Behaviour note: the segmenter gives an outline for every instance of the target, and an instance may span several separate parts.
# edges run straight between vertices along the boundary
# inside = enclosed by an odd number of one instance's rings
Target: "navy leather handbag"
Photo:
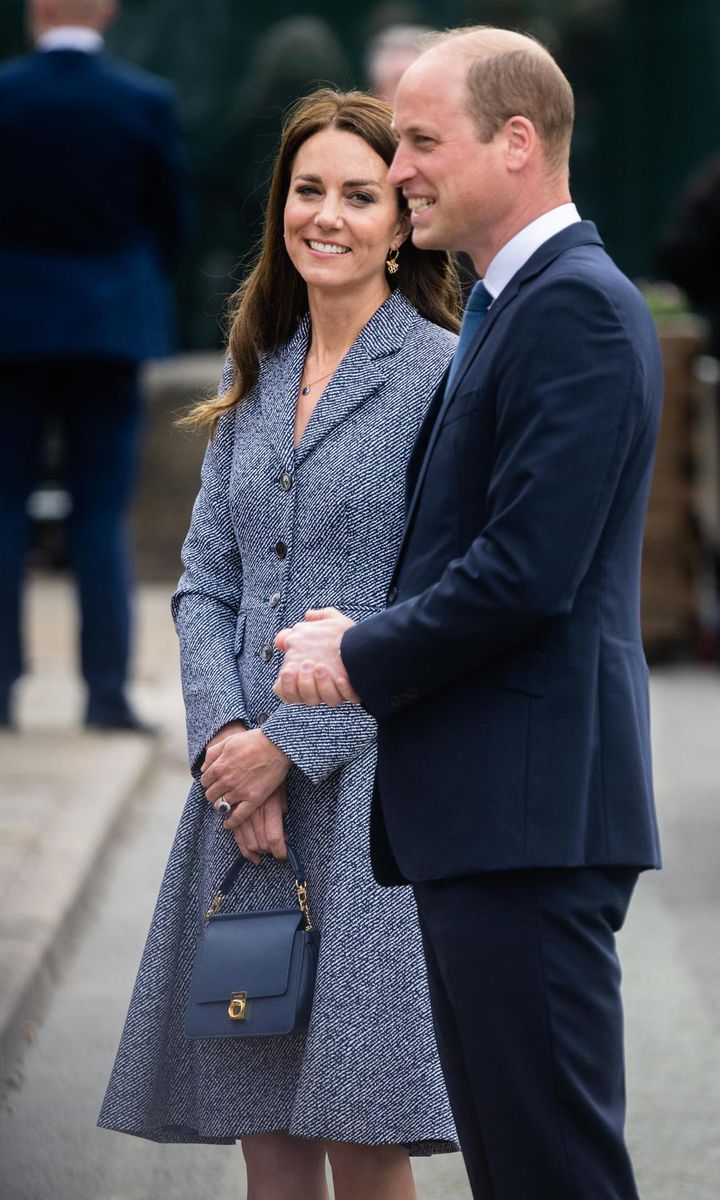
[[[287,909],[258,912],[220,913],[218,909],[231,889],[245,860],[239,857],[225,876],[206,916],[206,925],[198,943],[185,1016],[185,1033],[190,1038],[250,1037],[283,1035],[303,1031],[309,1023],[318,958],[320,935],[313,927],[307,901],[307,884],[301,862],[293,848],[287,845],[288,858],[295,875],[297,906]]]

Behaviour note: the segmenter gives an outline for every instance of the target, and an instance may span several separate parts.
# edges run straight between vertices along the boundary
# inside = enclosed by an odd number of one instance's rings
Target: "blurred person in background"
[[[260,258],[236,297],[227,365],[219,397],[199,406],[190,419],[211,434],[173,606],[180,642],[191,768],[195,779],[176,835],[99,1124],[163,1142],[242,1142],[251,1200],[326,1200],[325,1163],[329,1157],[337,1200],[410,1200],[416,1195],[408,1154],[430,1154],[458,1149],[433,1037],[419,929],[409,889],[384,893],[372,879],[367,836],[375,758],[375,723],[360,706],[324,711],[281,706],[272,693],[279,662],[272,640],[280,628],[319,602],[344,604],[358,617],[382,609],[403,523],[405,466],[431,395],[446,371],[455,347],[459,293],[447,254],[418,251],[409,241],[408,207],[387,177],[395,146],[388,105],[369,95],[322,90],[299,102],[286,124],[273,175]],[[284,812],[288,836],[307,868],[312,915],[322,937],[314,1003],[308,1033],[275,1038],[188,1040],[184,1034],[185,999],[202,917],[239,852],[248,860],[227,900],[228,909],[278,908],[288,891],[288,869],[285,858]]]
[[[411,25],[392,25],[385,28],[370,41],[366,53],[366,73],[371,91],[393,105],[398,83],[405,71],[422,51],[422,39],[434,31],[428,26],[409,24]]]
[[[716,154],[704,164],[683,189],[659,246],[658,260],[664,277],[682,289],[694,307],[708,319],[710,328],[709,352],[720,362],[720,154]],[[720,513],[715,508],[713,526],[704,531],[710,560],[711,590],[714,586],[714,610],[704,637],[707,656],[720,664],[720,547],[718,541],[720,526]],[[720,446],[716,437],[714,446],[710,453],[715,479],[720,478]],[[720,429],[720,384],[715,384],[715,430]]]
[[[47,424],[58,425],[63,445],[64,481],[73,504],[68,523],[69,560],[77,583],[81,614],[80,654],[87,695],[85,722],[89,727],[149,731],[130,706],[126,693],[130,646],[131,572],[126,521],[138,451],[141,411],[138,371],[141,361],[168,353],[171,347],[168,277],[181,243],[186,204],[179,133],[171,90],[162,80],[104,57],[102,34],[115,15],[115,0],[28,0],[26,22],[36,50],[0,69],[0,405],[9,442],[0,481],[0,542],[4,551],[0,584],[0,724],[12,723],[11,688],[23,670],[21,635],[21,582],[30,530],[25,506],[40,474]]]

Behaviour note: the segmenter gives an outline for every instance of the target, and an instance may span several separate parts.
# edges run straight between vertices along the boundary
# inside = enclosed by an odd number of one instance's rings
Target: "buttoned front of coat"
[[[360,706],[318,712],[280,705],[271,690],[283,658],[272,646],[277,631],[303,618],[307,608],[334,605],[356,620],[382,609],[402,532],[404,508],[404,469],[427,404],[445,370],[455,342],[454,336],[427,323],[397,291],[368,323],[332,377],[313,412],[298,445],[294,445],[295,408],[310,331],[309,317],[304,318],[289,341],[263,363],[257,387],[235,411],[223,417],[209,446],[203,470],[203,484],[184,551],[186,569],[173,602],[180,635],[191,763],[196,765],[206,743],[223,724],[238,718],[257,725],[312,779],[319,780],[364,749],[374,737],[375,723]]]
[[[399,1143],[420,1154],[457,1148],[433,1035],[419,929],[409,889],[380,890],[371,874],[368,824],[375,764],[375,722],[358,704],[335,709],[282,705],[271,692],[281,660],[272,643],[278,629],[301,618],[309,606],[336,605],[359,620],[383,607],[403,524],[405,464],[425,409],[450,360],[455,338],[420,318],[396,292],[363,329],[314,409],[297,448],[293,442],[296,403],[310,329],[305,318],[286,345],[264,361],[257,386],[248,398],[220,421],[205,458],[200,492],[183,552],[185,570],[173,602],[180,642],[191,763],[196,771],[210,736],[235,717],[262,729],[289,756],[287,834],[305,864],[313,923],[322,935],[312,1018],[306,1035],[188,1044],[183,1033],[183,1002],[203,913],[238,851],[232,836],[207,803],[199,779],[193,784],[172,849],[101,1123],[165,1141],[218,1141],[281,1128],[298,1136],[376,1144]],[[266,856],[258,866],[246,862],[226,903],[227,911],[282,908],[293,901],[289,866]]]

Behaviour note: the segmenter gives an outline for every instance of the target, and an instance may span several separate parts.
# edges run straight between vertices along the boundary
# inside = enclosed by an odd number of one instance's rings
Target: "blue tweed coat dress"
[[[457,338],[422,319],[396,291],[366,325],[322,395],[297,448],[293,444],[295,405],[309,334],[307,317],[286,344],[263,364],[258,385],[244,404],[222,418],[206,452],[200,489],[183,553],[185,569],[172,604],[180,639],[191,767],[195,777],[171,852],[99,1124],[159,1141],[224,1143],[257,1131],[286,1130],[295,1135],[370,1144],[403,1143],[416,1155],[458,1149],[434,1042],[421,945],[410,889],[380,889],[371,876],[368,842],[370,801],[375,759],[375,721],[359,706],[313,709],[279,704],[271,690],[282,658],[272,647],[277,630],[302,618],[307,608],[334,604],[358,620],[382,607],[403,525],[404,468],[425,409],[452,355]],[[238,718],[262,729],[289,757],[287,833],[305,862],[313,920],[323,933],[312,1019],[307,1034],[265,1039],[187,1040],[182,1032],[186,993],[202,917],[226,869],[239,851],[206,801],[197,776],[205,745],[221,725]],[[223,910],[283,907],[294,902],[290,866],[265,858],[259,866],[247,862]]]

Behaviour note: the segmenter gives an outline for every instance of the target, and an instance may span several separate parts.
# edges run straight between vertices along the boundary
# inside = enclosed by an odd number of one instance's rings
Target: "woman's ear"
[[[392,250],[398,249],[408,238],[411,232],[411,221],[409,211],[406,211],[401,214],[390,248]]]

